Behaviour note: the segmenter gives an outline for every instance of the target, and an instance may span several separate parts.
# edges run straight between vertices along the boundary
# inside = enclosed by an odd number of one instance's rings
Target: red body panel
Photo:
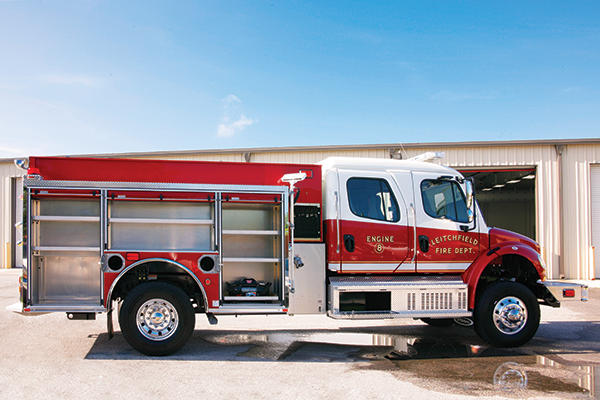
[[[390,270],[389,267],[378,270],[371,269],[364,272],[395,272],[395,268],[401,265],[408,257],[410,251],[409,244],[409,232],[408,227],[374,222],[340,221],[343,234],[341,238],[342,244],[340,247],[341,252],[342,264],[341,271],[345,272],[350,263],[355,265],[351,272],[355,273],[360,271],[360,264],[398,264],[394,269]],[[354,242],[354,251],[350,252],[344,244],[344,235],[352,235]]]
[[[93,181],[134,182],[182,183],[233,185],[288,185],[280,181],[283,175],[288,173],[307,172],[307,179],[296,184],[300,191],[296,203],[322,204],[321,169],[320,165],[304,164],[279,164],[190,161],[118,159],[54,157],[30,157],[30,168],[38,169],[41,176],[46,180]]]
[[[473,309],[475,305],[476,290],[479,279],[485,268],[495,259],[502,256],[512,254],[524,257],[531,262],[537,271],[541,280],[545,280],[546,276],[544,268],[539,259],[539,246],[536,242],[529,238],[519,234],[501,229],[495,228],[489,229],[489,252],[482,252],[481,256],[473,263],[469,269],[462,274],[463,281],[468,284],[469,292],[469,308]]]
[[[488,248],[493,249],[498,246],[504,245],[506,243],[521,243],[526,245],[530,247],[538,253],[540,252],[540,247],[538,243],[531,239],[523,235],[510,231],[498,228],[490,228],[489,233],[490,242]]]
[[[456,230],[452,230],[429,228],[423,228],[417,227],[417,233],[420,239],[423,235],[429,239],[429,249],[427,252],[419,251],[417,258],[417,270],[419,270],[419,265],[430,264],[439,264],[440,265],[458,263],[472,263],[482,252],[487,251],[487,242],[479,236],[485,236],[476,231],[464,232]],[[441,269],[435,270],[435,272],[445,272],[442,266]],[[434,272],[432,269],[425,272]]]
[[[191,271],[199,280],[206,293],[208,304],[211,304],[211,300],[219,300],[219,275],[216,273],[206,273],[198,267],[198,261],[201,256],[205,254],[216,254],[212,252],[187,253],[175,252],[137,252],[140,256],[138,261],[126,261],[126,255],[127,251],[109,251],[104,254],[121,254],[125,260],[125,266],[122,271],[126,271],[129,266],[152,259],[158,259],[169,260],[181,265]],[[109,292],[114,282],[121,272],[104,272],[104,296],[105,302],[108,298]],[[206,279],[210,279],[210,284],[206,285]]]

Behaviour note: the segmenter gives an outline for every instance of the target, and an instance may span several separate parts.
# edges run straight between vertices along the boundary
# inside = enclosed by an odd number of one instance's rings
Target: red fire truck
[[[221,315],[322,314],[338,319],[418,318],[433,326],[451,325],[456,318],[471,318],[478,336],[496,346],[520,346],[531,339],[539,327],[541,304],[558,307],[564,299],[587,300],[587,287],[546,282],[545,268],[537,242],[510,231],[487,227],[474,199],[473,183],[451,168],[424,161],[350,158],[329,158],[317,164],[274,164],[54,157],[30,157],[24,183],[26,265],[20,283],[21,300],[18,312],[31,315],[52,312],[66,312],[69,319],[94,319],[96,314],[106,312],[109,336],[113,335],[112,312],[117,308],[121,332],[132,347],[147,355],[168,355],[184,346],[194,330],[196,314],[205,314],[213,325]]]

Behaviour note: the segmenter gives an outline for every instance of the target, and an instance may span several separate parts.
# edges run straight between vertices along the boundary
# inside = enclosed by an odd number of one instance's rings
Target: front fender
[[[518,242],[505,242],[499,244],[489,251],[480,255],[462,275],[463,282],[468,283],[469,297],[469,309],[474,309],[475,305],[476,292],[479,279],[486,268],[496,258],[508,255],[515,255],[520,256],[528,260],[533,265],[542,281],[546,279],[545,271],[545,267],[542,262],[539,254],[535,250],[528,246]]]

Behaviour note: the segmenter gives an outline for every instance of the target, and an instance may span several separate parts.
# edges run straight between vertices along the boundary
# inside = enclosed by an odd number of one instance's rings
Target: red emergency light
[[[574,298],[575,296],[575,290],[573,289],[563,289],[563,297],[566,298]]]

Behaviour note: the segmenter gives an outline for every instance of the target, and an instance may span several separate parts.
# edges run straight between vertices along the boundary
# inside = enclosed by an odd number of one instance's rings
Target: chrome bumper
[[[588,286],[583,284],[576,283],[565,281],[545,281],[541,282],[555,297],[559,302],[568,301],[588,301]]]

